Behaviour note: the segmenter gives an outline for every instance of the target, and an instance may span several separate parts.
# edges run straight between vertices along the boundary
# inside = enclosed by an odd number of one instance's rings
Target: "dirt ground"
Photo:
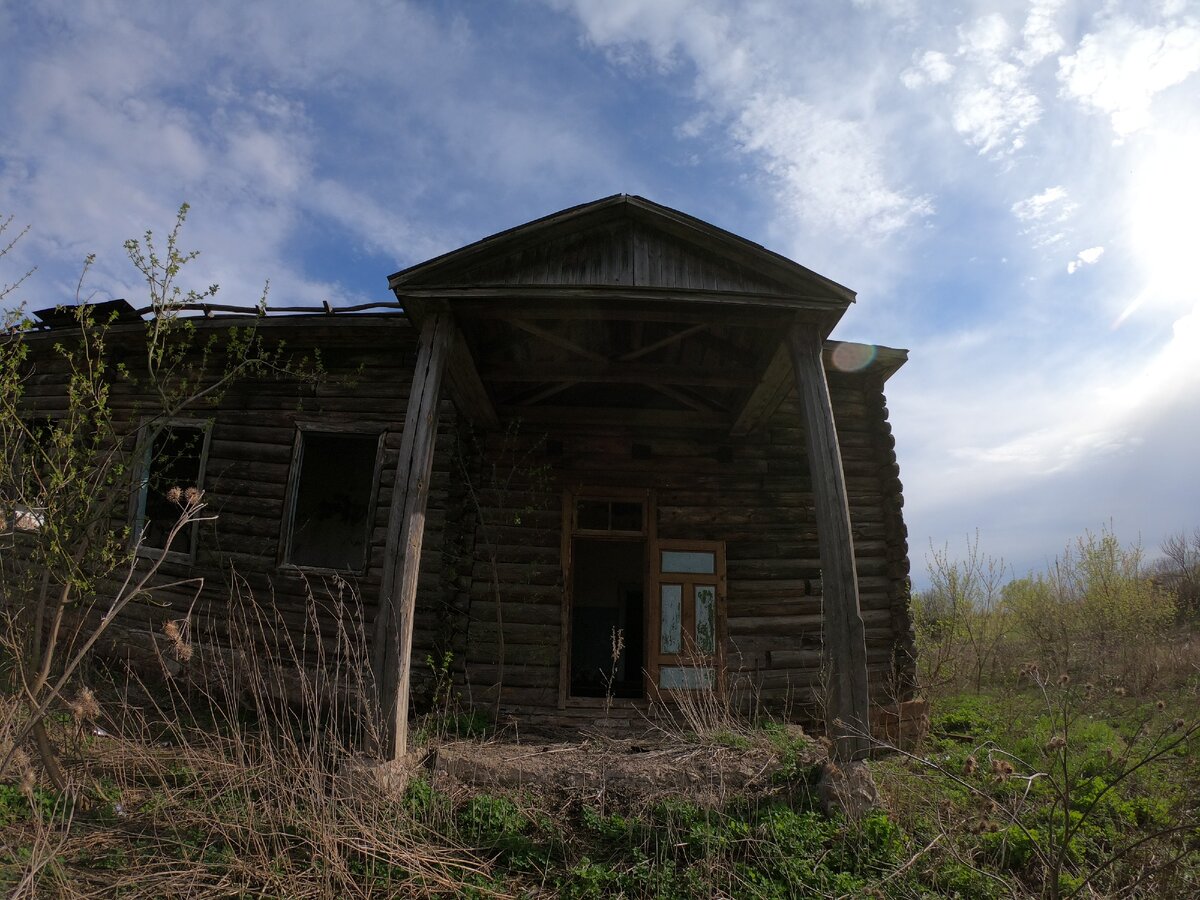
[[[572,740],[524,738],[520,743],[502,740],[445,742],[433,748],[424,761],[435,787],[453,794],[463,790],[535,795],[562,808],[578,802],[613,810],[631,810],[667,799],[681,800],[707,807],[720,807],[729,797],[748,798],[772,796],[790,790],[786,780],[775,777],[784,764],[775,748],[767,740],[693,743],[665,736],[624,739],[593,735]],[[825,756],[820,744],[810,744],[811,760],[801,759],[799,763],[818,762]]]

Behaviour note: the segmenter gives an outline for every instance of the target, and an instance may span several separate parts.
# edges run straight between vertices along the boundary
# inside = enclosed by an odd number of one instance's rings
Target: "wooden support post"
[[[449,312],[439,311],[426,316],[421,327],[418,354],[403,428],[401,447],[394,483],[376,625],[373,658],[382,746],[378,749],[385,760],[398,760],[406,753],[412,640],[417,585],[431,472],[437,432],[439,400],[443,375],[451,348],[452,322]]]
[[[788,339],[796,385],[806,425],[809,463],[815,502],[820,559],[822,567],[824,647],[831,665],[832,693],[826,715],[836,757],[841,762],[864,757],[869,747],[869,714],[868,675],[864,625],[861,614],[847,491],[829,390],[822,359],[822,339],[816,325],[796,321],[789,332]]]

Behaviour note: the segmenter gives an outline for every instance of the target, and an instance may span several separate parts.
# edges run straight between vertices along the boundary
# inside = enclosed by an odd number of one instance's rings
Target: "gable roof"
[[[781,302],[843,310],[855,299],[853,291],[762,246],[696,218],[637,196],[618,194],[560,211],[496,234],[393,274],[388,283],[399,299],[410,291],[513,289],[524,287],[667,290],[677,292],[738,295],[744,300],[759,297],[775,306]]]

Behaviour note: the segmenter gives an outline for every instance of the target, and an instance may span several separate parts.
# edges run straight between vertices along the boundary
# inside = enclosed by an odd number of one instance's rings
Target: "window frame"
[[[277,567],[281,572],[293,574],[338,575],[365,575],[369,569],[375,515],[377,511],[388,429],[384,423],[364,423],[344,424],[324,422],[295,422],[295,433],[283,508],[277,557]],[[376,435],[377,439],[365,527],[363,556],[359,566],[342,568],[315,566],[293,563],[291,559],[294,524],[304,453],[304,436],[309,433],[343,435]]]
[[[163,428],[178,427],[196,428],[203,433],[195,488],[203,492],[214,421],[210,418],[171,417],[162,419],[146,419],[140,425],[135,449],[138,478],[131,497],[129,521],[131,525],[130,544],[138,557],[149,558],[162,554],[164,560],[192,565],[195,561],[198,547],[199,523],[194,521],[188,528],[186,550],[154,548],[143,545],[140,538],[146,522],[146,504],[149,488],[151,457],[155,440]]]

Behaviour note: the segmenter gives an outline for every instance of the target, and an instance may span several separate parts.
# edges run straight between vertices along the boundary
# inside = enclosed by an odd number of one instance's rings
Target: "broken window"
[[[382,441],[381,434],[334,432],[306,429],[299,432],[289,497],[291,502],[284,562],[299,567],[345,571],[362,571],[366,567],[372,523],[379,451]]]
[[[0,487],[0,533],[35,532],[41,530],[45,520],[45,502],[51,467],[50,459],[53,452],[54,422],[47,418],[37,418],[16,423],[11,432],[6,428],[5,438],[14,448],[11,464]]]
[[[189,490],[202,491],[209,432],[208,422],[172,421],[160,425],[148,436],[144,438],[141,464],[142,478],[137,496],[134,520],[134,539],[140,549],[165,550],[191,558],[194,554],[195,526],[171,539],[171,532],[183,514]]]

